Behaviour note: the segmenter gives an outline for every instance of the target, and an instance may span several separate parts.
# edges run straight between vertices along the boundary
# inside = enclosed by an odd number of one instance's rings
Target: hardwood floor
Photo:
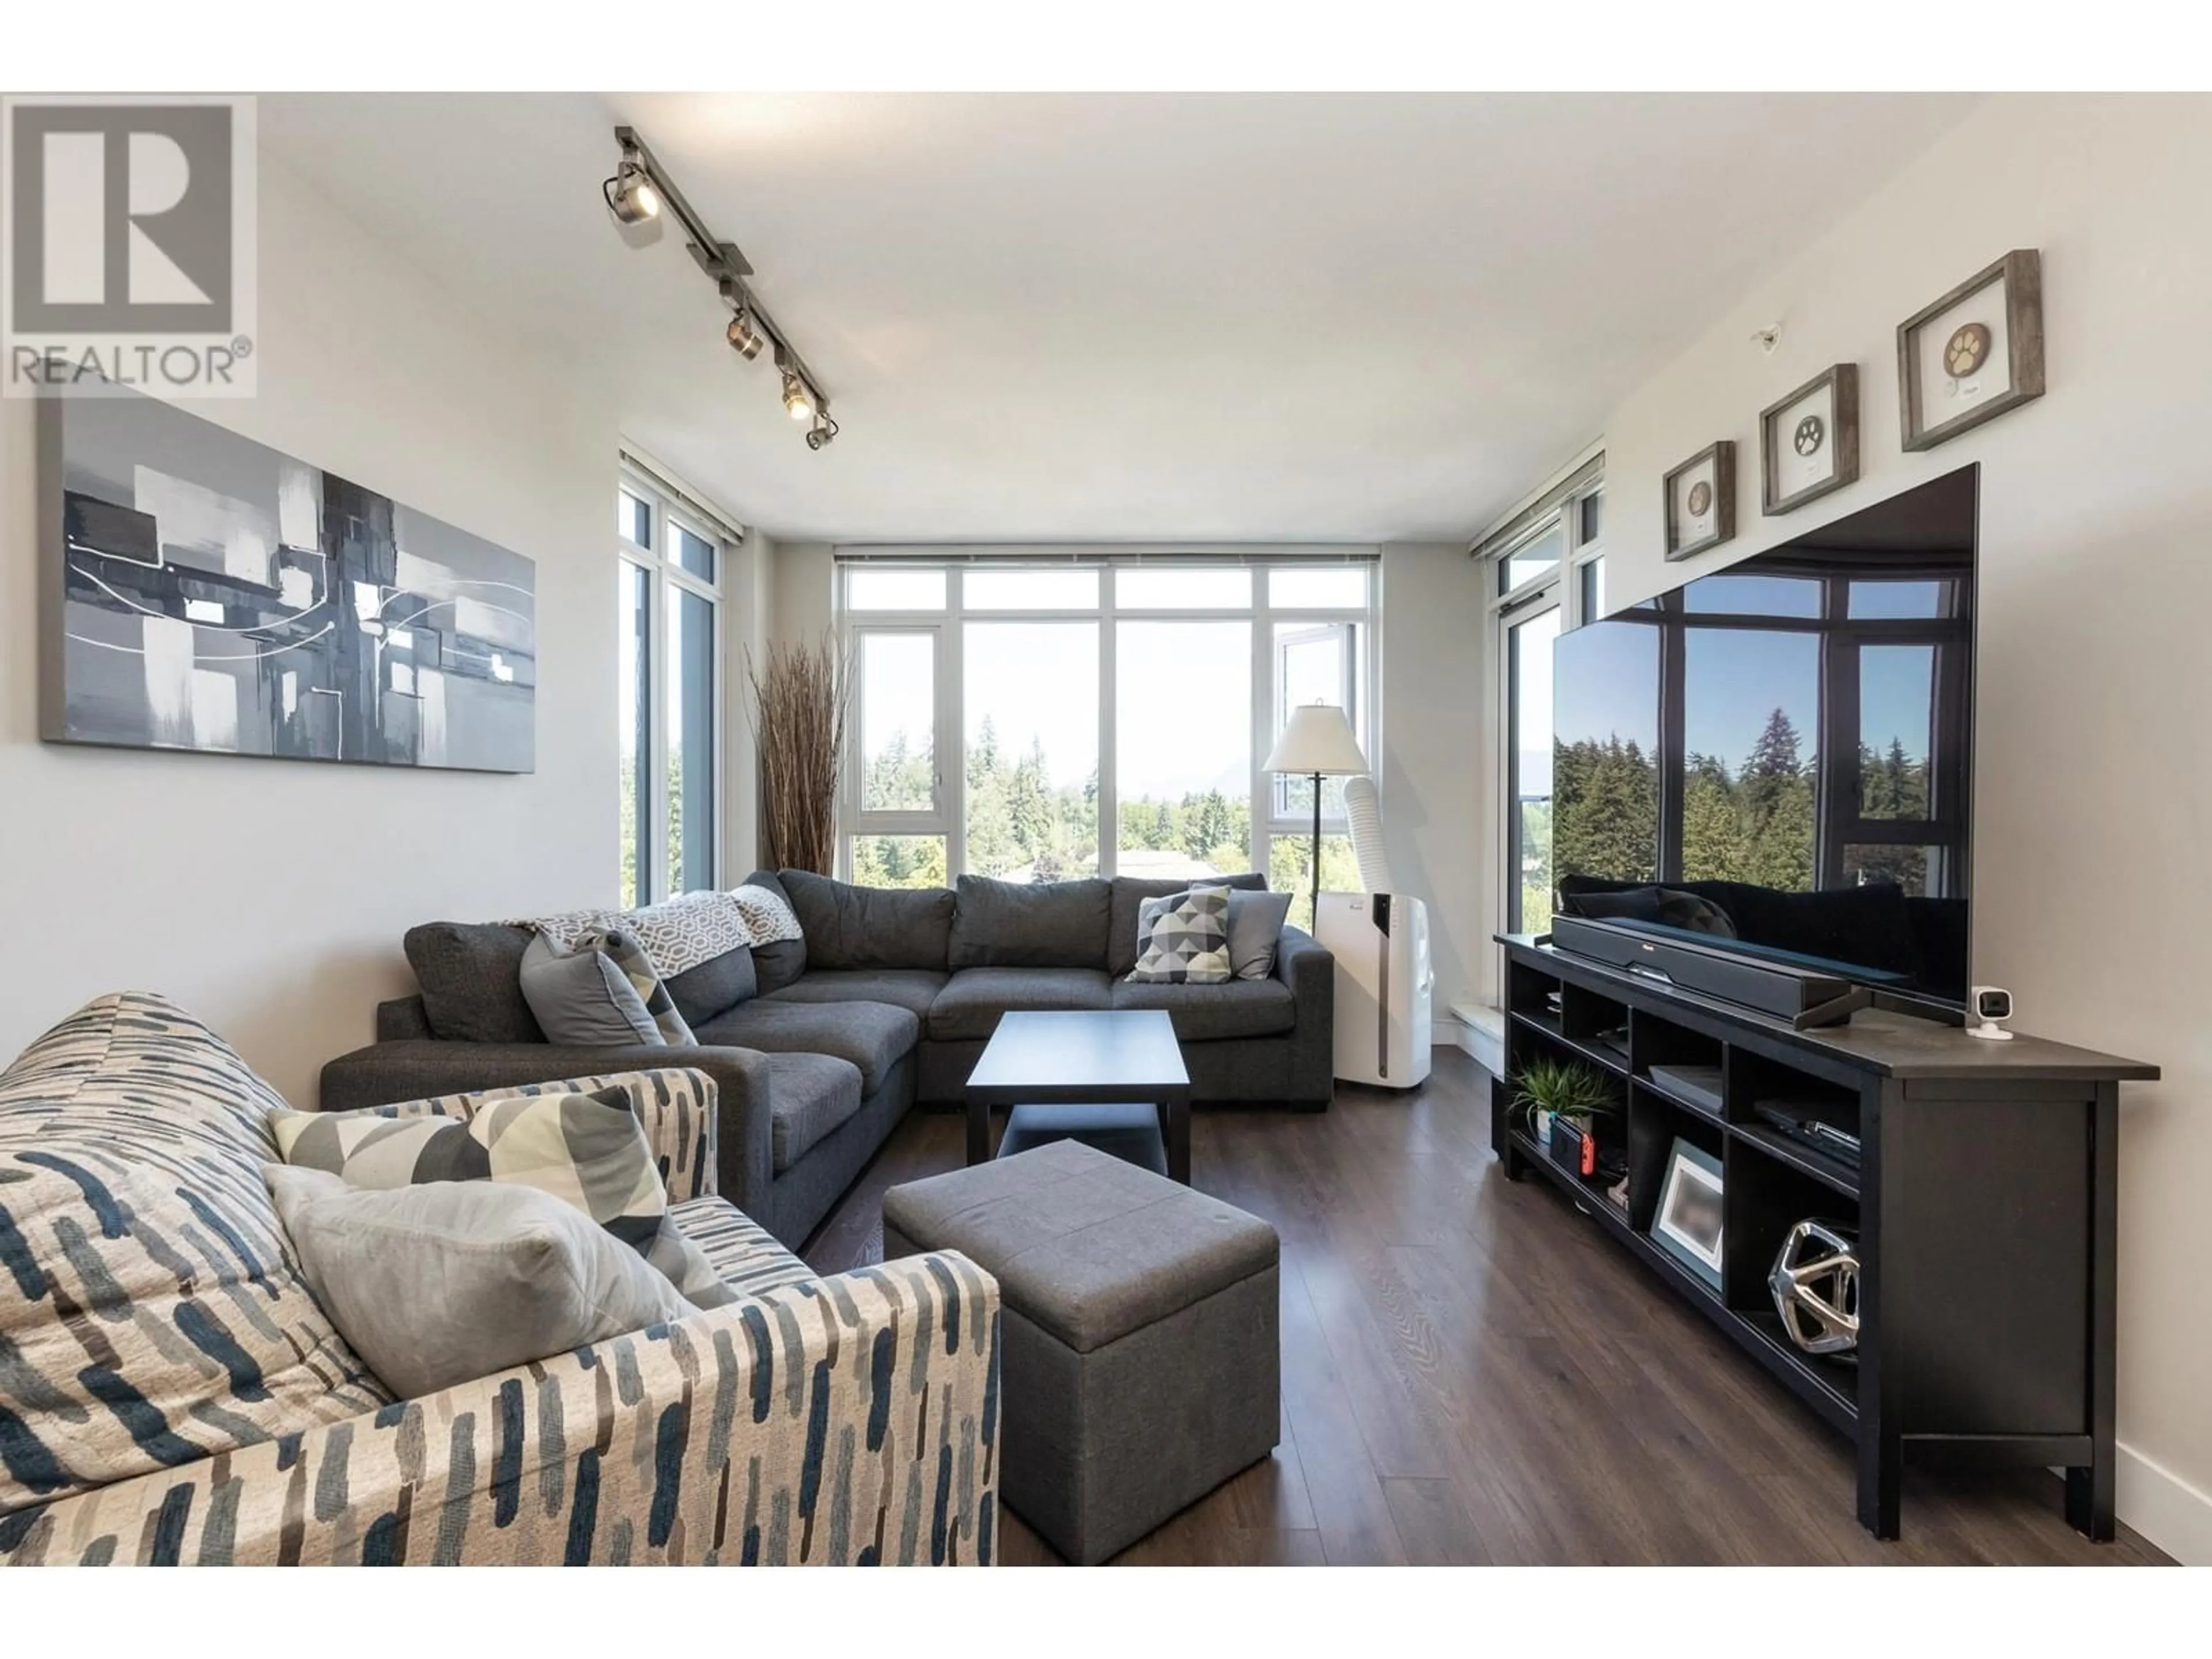
[[[1200,1110],[1193,1121],[1194,1184],[1272,1221],[1282,1237],[1283,1431],[1277,1451],[1118,1557],[1140,1564],[2147,1564],[2166,1559],[2129,1528],[2108,1546],[2093,1545],[2064,1525],[2057,1479],[2045,1474],[1911,1475],[1900,1541],[1878,1543],[1856,1524],[1850,1454],[1844,1441],[1605,1238],[1547,1182],[1507,1183],[1487,1148],[1487,1078],[1466,1057],[1440,1049],[1431,1082],[1407,1096],[1343,1086],[1326,1114]],[[809,1264],[830,1273],[881,1259],[880,1197],[888,1186],[960,1166],[964,1143],[958,1114],[911,1114],[809,1246]],[[1011,1565],[1057,1561],[1048,1547],[1007,1513],[1000,1558]]]

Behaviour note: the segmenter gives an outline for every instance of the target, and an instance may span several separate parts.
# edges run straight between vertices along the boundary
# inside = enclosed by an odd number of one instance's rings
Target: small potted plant
[[[1539,1057],[1525,1062],[1516,1079],[1515,1103],[1524,1114],[1530,1133],[1554,1162],[1582,1176],[1595,1172],[1595,1145],[1591,1131],[1595,1117],[1615,1110],[1612,1085],[1603,1074],[1586,1064]]]

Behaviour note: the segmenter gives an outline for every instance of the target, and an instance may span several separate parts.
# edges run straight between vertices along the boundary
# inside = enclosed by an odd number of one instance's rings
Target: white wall
[[[2205,878],[2212,811],[2204,725],[2212,701],[2212,311],[2204,300],[2212,250],[2212,99],[2037,97],[1996,100],[1750,295],[1692,350],[1614,410],[1605,424],[1609,599],[1629,602],[1968,462],[1983,464],[1973,957],[1977,978],[2015,990],[2025,1030],[2160,1063],[2166,1081],[2123,1091],[2119,1415],[2121,1516],[2182,1559],[2212,1563],[2212,1322],[2203,1262],[2206,1173],[2212,1169],[2212,1020],[2204,1013],[2212,886]],[[2047,396],[1930,452],[1907,456],[1899,444],[1894,336],[1896,323],[2013,246],[2042,249],[2049,370]],[[1859,364],[1864,427],[1862,482],[1791,516],[1764,520],[1759,514],[1756,411],[1828,363]],[[1660,559],[1662,471],[1719,437],[1738,443],[1740,533],[1734,544],[1680,568]],[[1764,358],[1747,337],[1776,317],[1787,324],[1781,349]]]
[[[726,817],[721,864],[726,882],[733,885],[757,867],[760,817],[758,748],[753,738],[749,715],[751,704],[749,667],[763,665],[769,639],[778,545],[772,538],[757,532],[748,535],[726,568],[723,584],[725,690]]]
[[[261,160],[259,397],[191,404],[191,411],[529,556],[538,562],[538,772],[517,777],[42,745],[38,740],[34,405],[0,402],[0,903],[15,943],[0,956],[0,1061],[92,995],[122,988],[160,990],[211,1022],[288,1097],[309,1103],[321,1062],[370,1038],[374,1000],[410,987],[398,943],[408,925],[436,916],[485,917],[614,900],[617,878],[615,635],[608,507],[614,484],[616,436],[564,379],[455,309],[445,290],[318,199],[265,151]]]
[[[1483,898],[1486,866],[1475,855],[1484,804],[1480,742],[1483,726],[1485,605],[1480,570],[1463,544],[1389,544],[1382,547],[1382,718],[1383,747],[1377,774],[1392,878],[1403,891],[1425,900],[1430,909],[1437,1042],[1460,1042],[1450,1006],[1478,996],[1480,964],[1488,955]]]
[[[777,546],[774,580],[774,638],[792,645],[819,642],[832,629],[835,579],[834,550],[830,544],[820,542],[786,542]]]

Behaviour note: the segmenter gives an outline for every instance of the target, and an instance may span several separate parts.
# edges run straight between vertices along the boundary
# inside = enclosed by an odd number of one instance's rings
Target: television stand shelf
[[[1579,1060],[1613,1080],[1621,1109],[1596,1120],[1601,1149],[1626,1155],[1626,1207],[1612,1201],[1602,1182],[1553,1162],[1513,1106],[1510,1081],[1492,1083],[1492,1142],[1510,1181],[1537,1171],[1856,1446],[1858,1520],[1878,1538],[1897,1537],[1905,1462],[2063,1467],[2068,1522],[2093,1540],[2113,1536],[2118,1085],[2159,1077],[2156,1066],[2028,1037],[1993,1044],[1940,1023],[1873,1009],[1844,1024],[1809,1032],[1556,950],[1533,935],[1499,935],[1507,959],[1505,1078],[1534,1057]],[[1776,1312],[1766,1280],[1784,1235],[1807,1218],[1843,1224],[1859,1241],[1859,1340],[1856,1360],[1801,1352]],[[1717,1289],[1654,1239],[1651,1226],[1676,1139],[1720,1160],[1723,1267]],[[1758,1103],[1816,1101],[1832,1121],[1856,1120],[1862,1145],[1857,1165],[1786,1136],[1755,1113]],[[1651,1077],[1653,1065],[1718,1072],[1718,1107]],[[1626,1027],[1626,1053],[1598,1038]]]

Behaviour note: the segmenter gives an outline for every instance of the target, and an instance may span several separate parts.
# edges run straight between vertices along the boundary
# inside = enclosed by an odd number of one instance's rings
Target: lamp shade
[[[1369,766],[1343,710],[1333,705],[1316,703],[1297,707],[1262,768],[1269,773],[1299,775],[1352,775],[1368,773]]]

